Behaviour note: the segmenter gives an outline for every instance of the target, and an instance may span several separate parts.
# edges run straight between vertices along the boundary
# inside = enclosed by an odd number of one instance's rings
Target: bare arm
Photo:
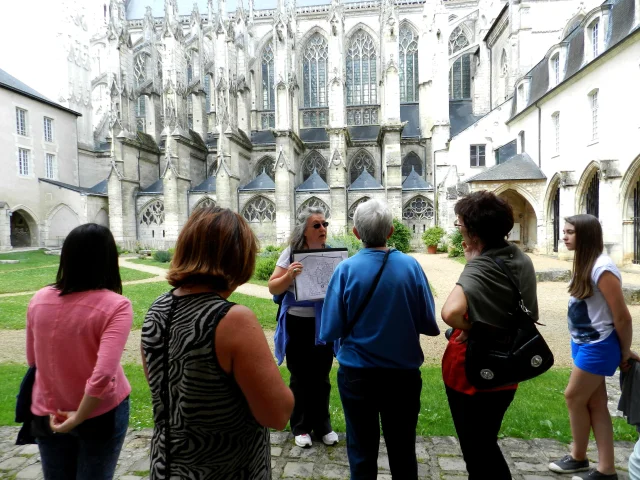
[[[598,283],[598,287],[602,293],[612,313],[614,325],[620,343],[622,354],[621,368],[627,368],[627,363],[630,358],[640,360],[637,354],[631,351],[631,345],[633,333],[632,328],[632,318],[624,299],[620,281],[611,271],[605,271],[600,277]]]
[[[450,294],[442,308],[441,315],[442,318],[445,323],[454,328],[464,330],[468,330],[471,328],[471,324],[464,318],[468,308],[466,297],[464,291],[460,285],[456,285]]]
[[[257,421],[263,426],[280,430],[285,428],[294,406],[293,394],[283,381],[260,325],[254,313],[244,306],[234,305],[217,327],[215,343],[218,360],[225,371],[233,374],[249,405],[251,411]]]
[[[54,415],[50,415],[50,426],[53,432],[58,433],[66,433],[85,421],[98,406],[102,403],[102,399],[85,394],[82,399],[77,411],[73,412],[67,412],[59,411]]]
[[[292,285],[294,278],[302,272],[303,266],[300,262],[294,262],[287,268],[276,266],[274,271],[268,282],[268,286],[269,290],[272,295],[278,295],[283,293]]]

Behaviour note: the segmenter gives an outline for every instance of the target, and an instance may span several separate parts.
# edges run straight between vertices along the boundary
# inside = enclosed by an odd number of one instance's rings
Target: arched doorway
[[[509,189],[497,195],[506,200],[511,206],[513,210],[514,220],[514,227],[509,235],[509,240],[515,243],[525,251],[531,251],[535,249],[537,244],[537,216],[531,204],[520,194],[513,190]]]
[[[33,223],[33,220],[29,218],[30,222],[28,220],[28,214],[23,211],[16,211],[11,214],[10,229],[11,246],[15,248],[28,247],[32,247],[32,232],[29,223]]]

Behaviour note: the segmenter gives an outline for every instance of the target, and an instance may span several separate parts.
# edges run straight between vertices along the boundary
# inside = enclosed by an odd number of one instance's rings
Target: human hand
[[[627,371],[630,367],[629,359],[630,360],[640,361],[640,356],[636,353],[630,350],[627,352],[623,352],[622,357],[622,359],[620,365],[620,369],[623,371]]]
[[[475,243],[474,245],[470,245],[468,244],[464,241],[462,241],[462,245],[464,253],[465,258],[467,262],[479,255],[480,255],[481,252],[476,248]]]
[[[83,422],[78,419],[76,411],[66,412],[58,410],[56,414],[50,414],[50,424],[51,430],[55,433],[67,433],[77,426]]]
[[[288,268],[287,273],[291,279],[295,279],[302,271],[303,267],[302,263],[298,262],[294,262],[290,264]]]

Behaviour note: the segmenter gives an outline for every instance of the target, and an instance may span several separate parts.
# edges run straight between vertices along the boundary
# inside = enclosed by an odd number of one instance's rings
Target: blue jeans
[[[420,409],[420,397],[422,385],[421,373],[419,369],[353,368],[340,366],[338,373],[338,385],[345,417],[347,440],[347,452],[350,468],[351,480],[375,480],[377,476],[377,464],[381,425],[386,444],[392,478],[402,480],[417,480],[417,461],[415,449],[417,420]]]
[[[52,434],[36,435],[45,480],[112,480],[129,423],[129,397],[114,409],[98,417],[93,418],[86,421],[67,434]],[[49,417],[40,417],[42,421],[39,426],[46,428],[46,421]]]

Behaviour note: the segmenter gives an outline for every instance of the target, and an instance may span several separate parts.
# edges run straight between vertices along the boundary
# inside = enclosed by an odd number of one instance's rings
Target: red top
[[[33,389],[31,410],[34,415],[45,416],[58,410],[65,411],[77,411],[84,394],[104,400],[89,417],[94,417],[110,411],[118,405],[129,395],[131,388],[120,364],[121,357],[132,325],[133,315],[131,303],[128,299],[109,290],[93,290],[60,296],[59,291],[51,287],[45,287],[36,293],[30,302],[27,313],[26,344],[27,361],[30,366],[37,365],[36,376]]]
[[[454,341],[463,331],[456,328],[450,338],[442,360],[442,368],[443,380],[446,386],[454,390],[464,394],[473,395],[478,392],[490,392],[506,390],[513,390],[517,389],[517,384],[492,389],[480,390],[471,385],[467,379],[465,369],[465,362],[467,342],[461,343]]]

